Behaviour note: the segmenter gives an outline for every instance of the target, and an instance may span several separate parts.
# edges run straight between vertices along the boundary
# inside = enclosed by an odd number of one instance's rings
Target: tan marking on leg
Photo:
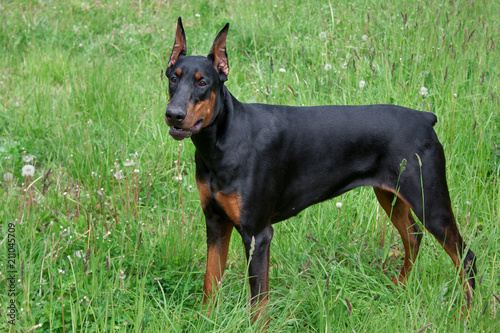
[[[241,198],[237,193],[225,194],[221,192],[217,192],[215,195],[215,199],[224,211],[229,218],[236,226],[240,225]]]
[[[411,208],[408,202],[398,196],[393,207],[392,203],[395,195],[392,191],[379,188],[374,188],[378,200],[384,210],[400,234],[405,250],[405,258],[403,267],[398,278],[391,279],[394,284],[404,283],[418,254],[419,246],[417,239],[414,233],[414,227],[415,222],[410,210]]]
[[[206,271],[203,288],[205,293],[203,304],[207,303],[208,297],[214,297],[214,286],[216,291],[217,286],[221,279],[222,274],[223,276],[224,267],[221,266],[225,264],[225,258],[221,257],[221,252],[219,248],[215,245],[209,245],[207,248],[207,262]]]
[[[399,194],[396,204],[392,210],[392,215],[396,212],[397,216],[403,216],[405,213],[398,213],[402,209],[408,211],[408,220],[401,219],[402,222],[393,222],[400,233],[405,247],[405,263],[398,280],[393,279],[393,283],[403,282],[410,270],[419,250],[416,238],[411,232],[402,232],[399,230],[407,230],[406,226],[410,226],[415,223],[410,211],[411,205],[404,199]],[[447,228],[447,233],[444,242],[437,239],[454,263],[461,277],[463,288],[468,303],[469,305],[472,298],[472,288],[468,282],[467,274],[460,262],[459,255],[459,250],[461,255],[466,255],[465,251],[466,245],[463,241],[459,233],[450,204],[448,208],[453,219],[452,228]],[[393,195],[395,194],[394,190],[386,187],[381,188],[374,188],[376,195],[385,211],[389,215],[391,211]],[[400,207],[396,210],[398,203]],[[408,237],[406,241],[404,234]],[[406,250],[410,247],[410,251]]]
[[[224,273],[228,252],[233,225],[230,223],[220,222],[224,223],[221,227],[221,234],[219,239],[217,239],[217,243],[212,243],[214,244],[207,243],[207,265],[203,288],[204,292],[203,305],[209,304],[207,311],[209,316],[211,309],[210,305],[215,305],[215,298],[217,289]]]
[[[462,308],[462,318],[464,315],[468,318],[468,312],[472,299],[472,295],[473,291],[468,281],[468,275],[464,269],[457,252],[460,249],[455,247],[462,247],[461,255],[465,256],[466,255],[465,251],[466,245],[463,241],[458,233],[458,228],[457,230],[457,234],[455,235],[446,236],[445,241],[441,243],[443,247],[454,263],[458,271],[461,278],[462,283],[462,287],[467,301],[467,306]]]
[[[200,202],[203,209],[204,211],[211,196],[210,186],[209,188],[208,182],[206,182],[196,179],[196,181],[200,198]]]
[[[256,304],[252,305],[252,310],[251,310],[253,318],[252,323],[254,323],[258,321],[259,320],[263,320],[259,327],[259,330],[263,332],[267,331],[267,327],[269,323],[270,319],[268,317],[268,309],[269,297],[267,293],[266,293],[265,297],[259,300]]]

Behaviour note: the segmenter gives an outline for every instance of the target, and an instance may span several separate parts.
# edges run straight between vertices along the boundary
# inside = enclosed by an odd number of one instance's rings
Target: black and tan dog
[[[381,205],[401,235],[405,250],[405,262],[398,279],[394,279],[394,283],[404,282],[418,253],[422,232],[410,213],[411,209],[425,227],[442,245],[462,274],[466,294],[469,299],[475,284],[476,270],[473,251],[468,250],[458,230],[452,210],[445,174],[445,159],[442,147],[433,129],[437,119],[434,114],[391,105],[297,107],[257,104],[244,104],[235,99],[224,85],[229,71],[226,44],[229,23],[217,35],[208,56],[186,56],[186,41],[181,19],[179,17],[174,45],[166,73],[169,83],[169,99],[165,120],[170,127],[170,135],[178,141],[190,136],[196,148],[196,177],[201,203],[206,219],[208,256],[204,287],[204,304],[214,296],[214,290],[224,271],[231,234],[234,227],[240,234],[247,253],[252,301],[257,319],[268,301],[270,244],[273,236],[273,224],[295,215],[308,206],[334,197],[359,186],[372,186]]]

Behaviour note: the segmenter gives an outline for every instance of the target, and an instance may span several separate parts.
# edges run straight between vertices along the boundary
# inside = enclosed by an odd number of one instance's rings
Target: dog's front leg
[[[205,211],[207,235],[207,263],[206,272],[203,289],[204,289],[204,293],[203,306],[209,303],[207,310],[207,315],[209,315],[211,310],[211,306],[215,304],[215,299],[217,288],[223,276],[226,263],[231,234],[233,229],[233,224],[217,215],[206,212]]]
[[[243,229],[241,232],[248,262],[248,269],[250,288],[250,300],[252,308],[253,322],[257,321],[261,316],[265,316],[266,308],[269,298],[268,294],[269,290],[269,268],[270,246],[273,235],[273,227],[269,224],[259,231],[247,232]]]

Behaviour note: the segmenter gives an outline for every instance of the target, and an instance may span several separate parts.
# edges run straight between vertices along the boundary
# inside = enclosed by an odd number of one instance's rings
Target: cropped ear
[[[174,65],[178,60],[180,56],[185,56],[187,51],[186,43],[186,39],[181,17],[179,17],[178,20],[177,27],[173,49],[170,58],[167,68],[168,68]]]
[[[226,39],[228,32],[229,27],[229,23],[227,23],[217,36],[207,57],[213,64],[219,75],[222,81],[226,81],[229,70],[226,48]]]

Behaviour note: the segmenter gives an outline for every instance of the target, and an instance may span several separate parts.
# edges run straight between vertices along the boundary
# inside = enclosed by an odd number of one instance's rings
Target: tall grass
[[[234,235],[218,306],[208,319],[201,308],[205,253],[204,224],[194,180],[194,147],[190,141],[173,142],[163,121],[168,87],[162,76],[173,44],[176,17],[183,16],[190,54],[207,54],[216,33],[225,22],[232,22],[227,44],[231,71],[227,86],[240,101],[298,105],[392,103],[436,113],[438,117],[437,132],[445,148],[449,184],[456,217],[465,240],[477,254],[478,284],[468,320],[461,320],[461,306],[465,304],[460,279],[445,251],[428,234],[405,289],[392,286],[390,280],[398,274],[404,254],[402,244],[369,188],[358,189],[302,212],[299,216],[277,225],[271,252],[270,331],[296,332],[389,331],[403,332],[446,331],[499,331],[500,264],[497,253],[500,248],[500,178],[499,54],[498,2],[492,1],[312,1],[190,1],[81,2],[55,0],[4,2],[0,3],[0,175],[1,220],[0,255],[0,331],[13,332],[159,332],[229,332],[254,331],[249,314],[244,252],[238,235]],[[8,223],[15,223],[15,297],[9,297],[7,243]],[[17,306],[15,327],[7,323],[11,298]],[[26,163],[35,166],[34,176],[23,177],[21,169]]]

